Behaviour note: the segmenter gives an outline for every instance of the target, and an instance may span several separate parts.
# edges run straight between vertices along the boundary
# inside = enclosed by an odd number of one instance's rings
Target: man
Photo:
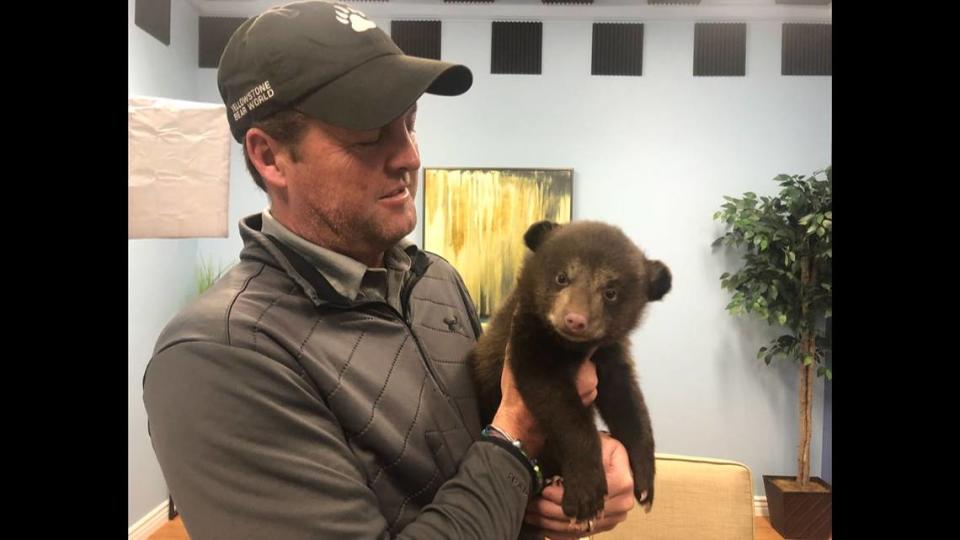
[[[364,14],[343,5],[310,0],[273,8],[241,25],[225,47],[217,80],[233,136],[242,144],[249,171],[270,200],[267,211],[241,219],[241,262],[171,321],[161,335],[143,381],[152,442],[171,493],[192,538],[499,538],[516,538],[524,520],[553,538],[576,538],[584,528],[562,516],[562,486],[543,489],[533,458],[543,442],[506,369],[503,401],[490,428],[481,433],[474,391],[464,358],[481,331],[477,317],[460,276],[445,260],[422,251],[404,238],[416,227],[415,195],[420,161],[415,135],[417,100],[424,92],[453,96],[467,91],[473,78],[465,66],[405,56]],[[632,481],[622,445],[604,437],[610,496],[603,518],[584,524],[593,532],[611,529],[633,505]],[[578,386],[586,403],[595,397],[596,377],[592,363],[585,361]]]

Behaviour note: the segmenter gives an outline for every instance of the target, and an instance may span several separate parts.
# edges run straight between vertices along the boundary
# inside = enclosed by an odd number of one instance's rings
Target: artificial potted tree
[[[795,361],[800,367],[798,468],[795,477],[763,475],[771,524],[785,538],[829,538],[831,531],[832,487],[820,478],[810,476],[809,462],[812,419],[812,392],[815,374],[832,379],[831,369],[824,362],[831,346],[824,329],[832,313],[832,177],[830,166],[808,177],[780,175],[775,178],[781,188],[778,196],[765,198],[748,191],[742,198],[723,197],[727,201],[713,217],[726,226],[727,232],[714,242],[714,247],[723,244],[741,249],[743,266],[735,273],[724,273],[721,278],[721,286],[734,294],[726,309],[733,314],[750,314],[788,331],[758,350],[758,358],[762,357],[767,365],[777,358]]]
[[[200,260],[195,276],[197,296],[201,295],[215,283],[233,264],[233,262],[225,267],[221,263],[215,267],[212,261],[208,259]]]

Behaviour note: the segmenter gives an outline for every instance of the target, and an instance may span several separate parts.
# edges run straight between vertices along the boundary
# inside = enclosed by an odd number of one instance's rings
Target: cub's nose
[[[587,326],[587,319],[584,315],[574,312],[570,312],[565,316],[564,321],[567,328],[572,334],[579,334],[584,332]]]

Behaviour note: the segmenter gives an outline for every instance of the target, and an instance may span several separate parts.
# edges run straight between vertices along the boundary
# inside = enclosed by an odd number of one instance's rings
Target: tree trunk
[[[801,366],[800,397],[800,439],[798,455],[798,468],[797,481],[801,488],[805,488],[809,480],[809,454],[811,437],[813,364]],[[809,354],[805,343],[803,355]],[[805,342],[809,340],[804,338]]]
[[[804,359],[808,357],[815,358],[816,348],[816,333],[813,314],[809,308],[806,298],[811,288],[816,286],[816,270],[813,257],[805,254],[801,259],[801,289],[802,317],[803,323],[800,327],[801,363],[801,378],[799,386],[800,424],[800,436],[798,454],[798,464],[797,481],[802,490],[809,482],[809,458],[812,427],[812,406],[813,372],[814,362],[805,365]]]

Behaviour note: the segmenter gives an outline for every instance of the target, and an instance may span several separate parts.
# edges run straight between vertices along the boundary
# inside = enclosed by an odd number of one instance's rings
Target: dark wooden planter
[[[784,539],[826,540],[831,536],[832,524],[832,489],[830,485],[818,477],[811,477],[810,481],[826,487],[829,491],[825,492],[784,491],[771,480],[780,479],[794,479],[796,477],[763,475],[764,485],[771,525]]]

